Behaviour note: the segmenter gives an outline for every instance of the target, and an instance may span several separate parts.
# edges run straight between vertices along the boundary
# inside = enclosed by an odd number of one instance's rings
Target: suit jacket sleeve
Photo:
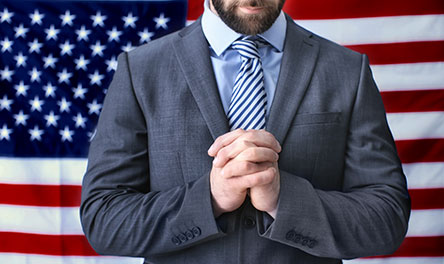
[[[281,170],[281,191],[276,219],[268,229],[262,230],[264,237],[295,247],[315,256],[344,259],[373,255],[388,254],[397,249],[405,236],[410,210],[410,202],[403,173],[393,140],[387,124],[383,105],[377,88],[373,80],[366,56],[363,54],[360,78],[350,119],[346,145],[342,190],[330,191],[315,188],[307,179]],[[330,175],[322,175],[327,182]]]
[[[194,181],[162,191],[150,191],[147,124],[133,88],[127,54],[123,53],[118,60],[118,68],[108,91],[98,125],[96,134],[91,144],[87,171],[84,177],[80,212],[83,229],[90,243],[98,253],[112,255],[145,256],[161,254],[182,249],[222,235],[218,228],[214,218],[210,199],[209,178],[207,174]],[[171,172],[166,171],[165,179],[169,178]]]

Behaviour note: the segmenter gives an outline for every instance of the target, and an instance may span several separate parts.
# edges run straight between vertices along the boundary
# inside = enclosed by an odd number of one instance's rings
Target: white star
[[[15,123],[16,126],[21,125],[26,126],[27,124],[27,119],[29,119],[29,115],[25,115],[21,109],[19,113],[20,114],[17,114],[13,115],[14,119],[16,120]]]
[[[8,142],[10,139],[10,134],[11,134],[13,130],[12,129],[8,129],[8,128],[5,123],[2,128],[0,130],[0,140],[6,139]]]
[[[85,67],[89,64],[90,60],[85,60],[85,59],[84,55],[81,55],[79,59],[75,59],[74,61],[76,65],[76,70],[83,69],[81,70],[87,71],[87,67]]]
[[[47,121],[46,126],[48,127],[52,126],[57,127],[57,121],[58,121],[60,117],[58,115],[54,115],[54,112],[52,111],[50,111],[49,115],[45,115],[44,118]]]
[[[97,103],[97,101],[95,98],[92,103],[88,103],[87,106],[89,109],[88,114],[90,115],[94,113],[97,115],[101,114],[100,113],[100,109],[102,108],[102,105]]]
[[[24,82],[22,81],[20,81],[19,85],[15,85],[14,87],[16,90],[16,97],[17,97],[21,95],[25,96],[26,98],[27,94],[27,90],[29,89],[29,86],[28,85],[24,85]]]
[[[0,110],[4,110],[5,109],[9,111],[11,111],[11,107],[10,107],[13,102],[13,100],[8,99],[8,98],[5,94],[4,96],[1,100],[0,98]]]
[[[104,75],[100,75],[97,69],[94,73],[95,74],[89,74],[88,76],[90,79],[90,84],[92,85],[96,84],[100,86],[101,85],[101,81],[104,77]]]
[[[155,28],[158,29],[161,27],[164,29],[168,29],[167,23],[170,21],[170,18],[166,18],[164,15],[164,13],[161,13],[159,17],[155,17],[153,20],[157,23],[156,24]]]
[[[40,53],[40,48],[44,45],[41,43],[39,43],[37,39],[33,39],[35,40],[31,43],[28,43],[29,47],[30,47],[29,52],[30,53],[34,52],[39,53]]]
[[[44,101],[43,100],[39,100],[38,96],[34,96],[36,97],[33,100],[29,100],[29,104],[31,105],[31,112],[33,112],[37,110],[39,112],[43,111],[42,110],[42,106],[44,103]]]
[[[62,98],[62,100],[57,102],[57,106],[58,104],[60,108],[60,112],[62,113],[65,112],[69,113],[70,111],[70,107],[72,103],[67,101],[66,98]]]
[[[85,26],[83,24],[82,27],[80,29],[75,31],[78,36],[77,39],[77,41],[85,40],[83,41],[89,41],[88,35],[91,33],[91,30],[86,30]]]
[[[149,42],[151,39],[155,34],[151,32],[150,33],[146,27],[143,32],[139,32],[138,34],[140,38],[140,43],[142,43]]]
[[[73,117],[73,120],[77,123],[75,124],[76,128],[83,127],[81,128],[86,128],[86,124],[85,123],[87,122],[87,118],[83,117],[80,112],[79,114],[78,112],[77,116]]]
[[[6,38],[4,40],[0,41],[0,45],[2,46],[1,50],[4,54],[5,51],[12,52],[12,46],[14,42],[9,40],[6,36]]]
[[[14,28],[15,32],[15,38],[21,37],[24,38],[26,37],[26,33],[30,30],[28,28],[24,28],[22,23],[21,25],[20,23],[19,27],[16,27]]]
[[[32,21],[31,22],[32,25],[36,24],[40,25],[42,24],[42,20],[45,15],[44,14],[40,14],[37,9],[36,11],[35,9],[34,14],[31,14],[30,17]]]
[[[107,18],[107,16],[102,16],[100,11],[98,12],[97,12],[95,16],[91,16],[91,19],[93,20],[93,24],[94,28],[95,26],[99,26],[103,27],[104,25],[104,20],[108,19]]]
[[[49,29],[46,29],[44,30],[47,35],[46,38],[46,40],[51,40],[49,39],[57,40],[57,33],[58,35],[60,31],[59,29],[55,29],[54,26],[55,25],[51,25]]]
[[[62,26],[67,25],[72,26],[73,24],[73,20],[74,20],[76,16],[75,15],[71,15],[69,10],[67,10],[64,15],[60,15],[60,19],[62,19]]]
[[[68,126],[65,126],[64,130],[60,130],[59,133],[62,136],[62,140],[63,142],[67,141],[72,142],[72,136],[74,135],[74,131],[71,130],[70,131]]]
[[[49,83],[45,86],[43,86],[43,90],[45,91],[45,97],[49,98],[47,97],[51,96],[53,98],[55,98],[55,92],[57,88],[50,83]]]
[[[7,23],[11,23],[11,19],[14,14],[13,12],[9,12],[7,8],[4,8],[3,12],[0,12],[0,23],[2,23],[6,21]]]
[[[21,66],[25,67],[26,65],[27,56],[23,56],[22,52],[19,52],[17,56],[14,56],[14,58],[16,61],[16,65],[17,67],[21,67]]]
[[[13,76],[14,72],[13,70],[9,70],[9,66],[6,66],[5,69],[0,71],[1,78],[2,80],[6,80],[10,82],[11,82],[12,78],[11,77]]]
[[[132,13],[129,13],[128,16],[121,17],[123,18],[121,19],[125,22],[124,26],[125,28],[129,26],[133,28],[137,27],[136,26],[135,23],[138,19],[138,17],[134,17]]]
[[[122,46],[122,47],[121,49],[126,52],[129,52],[135,48],[135,46],[134,48],[130,42],[129,42],[125,45],[127,46]]]
[[[59,60],[56,58],[54,58],[52,54],[47,55],[49,56],[43,58],[44,64],[44,68],[46,68],[50,67],[54,69],[55,67],[55,63]]]
[[[31,141],[38,140],[36,141],[41,141],[41,137],[44,133],[42,129],[41,131],[36,124],[33,129],[29,129],[28,132],[30,135],[30,139]]]
[[[74,93],[74,99],[78,98],[83,99],[85,99],[85,93],[87,93],[88,89],[84,88],[83,88],[81,84],[78,84],[77,88],[74,88],[72,89]]]
[[[105,45],[101,45],[100,42],[101,41],[97,41],[95,45],[91,45],[90,47],[92,51],[92,56],[97,56],[95,55],[103,56],[103,50],[105,49]]]
[[[70,80],[69,80],[72,76],[74,74],[67,72],[66,67],[61,73],[57,73],[57,75],[59,78],[58,82],[61,83],[63,83],[70,84]]]
[[[31,77],[31,82],[40,82],[40,79],[41,71],[37,71],[36,67],[34,67],[31,72],[30,70],[28,73]]]
[[[107,31],[107,33],[109,36],[108,42],[114,41],[119,42],[120,40],[119,38],[122,33],[121,31],[117,31],[116,27],[112,27],[114,28],[110,31]]]
[[[59,46],[61,50],[61,54],[62,56],[66,54],[70,55],[71,57],[72,53],[72,48],[73,50],[75,46],[74,44],[70,44],[68,40],[66,40],[64,44],[60,44]]]
[[[108,67],[107,68],[107,72],[109,72],[114,70],[114,72],[117,68],[118,61],[117,60],[115,56],[112,56],[111,60],[106,60],[106,62],[104,63],[106,63]]]

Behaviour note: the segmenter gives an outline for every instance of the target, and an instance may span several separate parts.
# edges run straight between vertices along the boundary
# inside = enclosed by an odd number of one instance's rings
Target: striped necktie
[[[232,48],[238,51],[242,59],[242,63],[234,84],[229,109],[227,115],[228,117],[230,130],[234,130],[238,128],[247,129],[265,129],[265,118],[267,102],[264,86],[264,79],[261,61],[256,42],[246,37],[232,42]]]

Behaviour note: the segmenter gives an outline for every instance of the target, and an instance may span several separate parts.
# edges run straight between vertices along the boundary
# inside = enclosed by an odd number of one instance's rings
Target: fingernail
[[[210,155],[213,151],[214,145],[211,145],[209,149],[208,148],[208,153],[210,153]]]

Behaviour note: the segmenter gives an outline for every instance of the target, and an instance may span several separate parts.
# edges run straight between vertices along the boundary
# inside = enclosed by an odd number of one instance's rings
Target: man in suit
[[[119,56],[118,68],[107,94],[95,137],[91,143],[88,167],[82,190],[81,219],[85,233],[91,244],[99,254],[145,257],[145,263],[341,263],[341,259],[391,253],[399,246],[405,236],[410,210],[410,202],[403,173],[387,123],[381,99],[371,74],[366,56],[350,51],[301,28],[281,12],[283,0],[212,0],[206,3],[203,17],[184,29]],[[237,129],[231,117],[238,72],[246,65],[234,42],[244,40],[254,46],[259,56],[260,87],[262,99],[259,122],[267,129],[245,126]]]

